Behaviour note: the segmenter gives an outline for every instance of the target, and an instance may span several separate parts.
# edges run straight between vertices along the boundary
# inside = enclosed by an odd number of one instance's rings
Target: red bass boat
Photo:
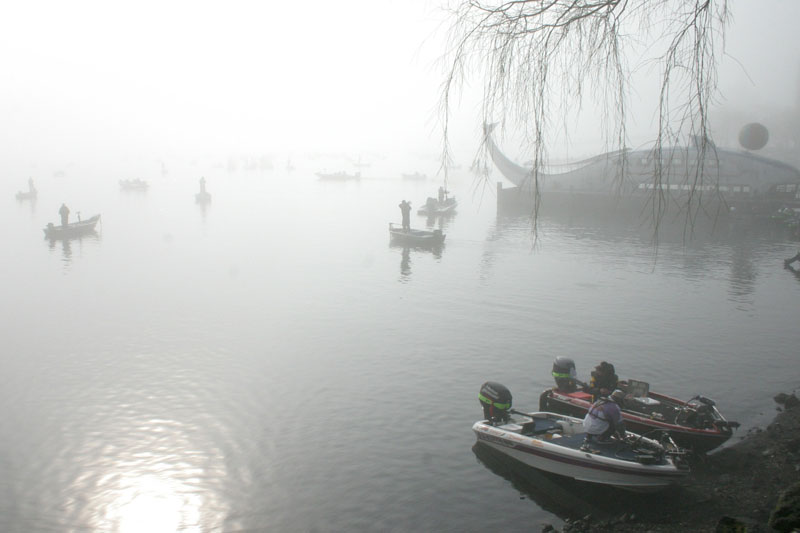
[[[646,382],[629,379],[618,383],[617,388],[627,393],[621,410],[628,430],[643,435],[656,431],[667,431],[678,445],[698,453],[705,453],[718,447],[728,440],[739,423],[726,420],[717,408],[715,402],[702,396],[695,396],[686,402],[663,394],[651,392]],[[552,368],[557,387],[543,391],[540,397],[540,411],[552,412],[577,417],[584,417],[592,403],[592,396],[580,388],[582,384],[576,378],[574,361],[565,357],[557,357]]]

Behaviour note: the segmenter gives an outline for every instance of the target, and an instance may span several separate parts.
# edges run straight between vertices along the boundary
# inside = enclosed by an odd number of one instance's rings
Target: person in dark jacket
[[[583,390],[592,395],[593,402],[602,397],[607,396],[618,387],[618,377],[615,372],[614,366],[606,361],[602,361],[591,373],[590,381],[587,387]]]
[[[410,219],[411,203],[403,199],[399,205],[402,215],[402,224],[403,230],[410,231]]]
[[[68,207],[63,203],[59,210],[59,214],[61,219],[61,223],[63,227],[68,225],[68,220],[70,211]]]

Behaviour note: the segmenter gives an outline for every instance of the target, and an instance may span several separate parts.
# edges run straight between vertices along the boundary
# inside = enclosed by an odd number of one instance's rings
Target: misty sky
[[[33,1],[6,4],[0,24],[0,103],[2,155],[0,163],[85,158],[97,153],[173,155],[320,151],[436,153],[441,148],[436,111],[443,69],[436,62],[443,52],[448,19],[439,2],[423,0],[398,1],[384,0],[277,2],[235,1],[230,2],[146,1],[125,3],[98,1]],[[800,18],[800,3],[793,0],[730,1],[735,18],[728,34],[728,50],[741,64],[725,58],[720,81],[729,105],[753,105],[754,121],[763,107],[797,104],[800,73],[800,41],[793,27]],[[476,102],[467,93],[458,112],[455,143],[469,151],[477,140],[479,118]]]

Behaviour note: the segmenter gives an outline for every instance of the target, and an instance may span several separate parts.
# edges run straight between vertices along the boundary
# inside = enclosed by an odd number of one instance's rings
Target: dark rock
[[[747,527],[745,523],[735,518],[727,516],[723,516],[718,522],[715,529],[715,533],[747,533]]]
[[[541,530],[542,533],[547,533],[555,530],[554,526],[550,524],[544,524]]]
[[[800,481],[791,486],[783,492],[781,494],[776,505],[771,514],[769,520],[769,525],[778,531],[785,532],[790,532],[800,527]]]
[[[782,405],[787,409],[791,409],[796,407],[800,405],[800,401],[794,393],[790,394],[780,393],[774,397],[775,402]]]

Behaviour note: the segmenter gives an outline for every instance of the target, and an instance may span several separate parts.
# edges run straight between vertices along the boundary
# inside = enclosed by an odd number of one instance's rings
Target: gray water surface
[[[773,394],[795,390],[800,374],[797,358],[800,279],[782,268],[782,260],[797,253],[798,244],[775,234],[743,230],[688,243],[666,239],[655,249],[643,228],[601,227],[573,217],[543,219],[538,246],[533,246],[528,217],[497,217],[491,191],[482,196],[469,176],[449,184],[461,203],[457,215],[442,223],[447,243],[439,252],[390,246],[387,225],[399,221],[399,200],[411,199],[415,212],[441,183],[379,178],[350,183],[323,183],[310,172],[228,173],[219,169],[203,169],[213,201],[203,208],[193,202],[201,170],[188,169],[152,179],[147,193],[122,193],[115,178],[84,173],[39,180],[37,203],[16,203],[10,186],[0,212],[4,264],[0,411],[0,529],[4,531],[458,531],[535,529],[564,517],[563,508],[525,492],[474,454],[471,425],[481,414],[476,394],[484,380],[500,381],[512,390],[515,407],[537,409],[539,392],[551,385],[550,368],[556,355],[572,356],[583,379],[601,359],[615,363],[619,375],[649,381],[652,389],[686,399],[699,393],[715,399],[724,415],[743,424],[738,436],[774,416]],[[56,218],[62,200],[85,218],[102,213],[98,236],[50,244],[41,229]],[[412,214],[412,227],[425,227],[426,219]]]

